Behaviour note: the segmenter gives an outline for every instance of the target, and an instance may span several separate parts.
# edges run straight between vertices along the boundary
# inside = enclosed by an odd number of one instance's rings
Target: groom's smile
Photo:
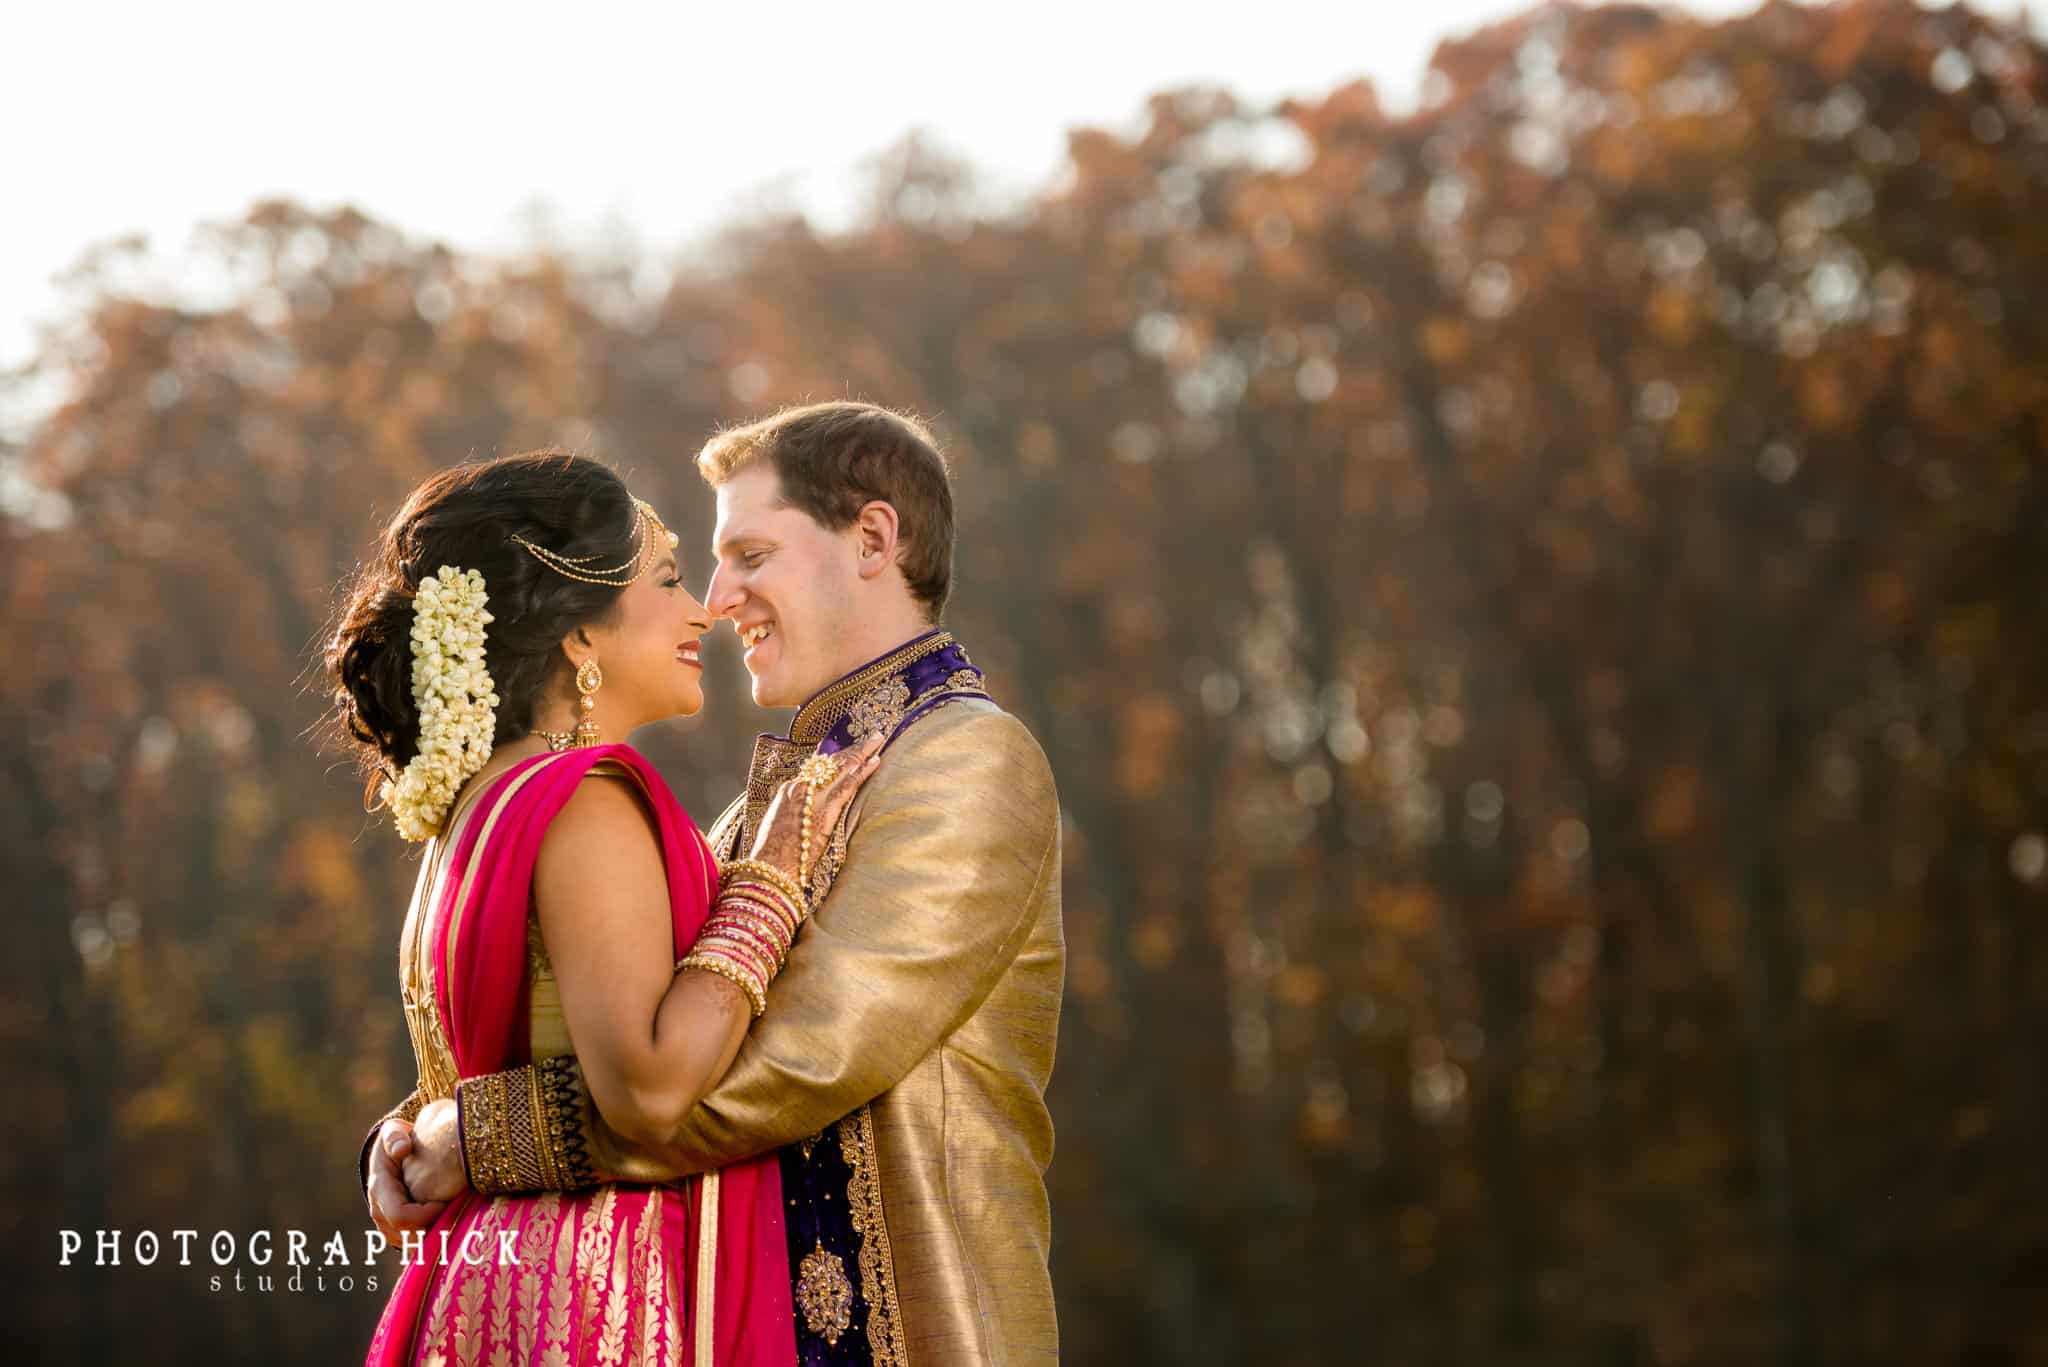
[[[763,621],[738,628],[743,647],[743,661],[751,672],[758,676],[767,665],[768,643],[774,636],[774,622]]]
[[[718,523],[714,533],[717,567],[707,591],[707,606],[714,615],[732,621],[742,645],[756,703],[770,707],[795,707],[863,658],[845,639],[861,614],[851,590],[858,584],[859,547],[853,531],[831,532],[784,499],[776,471],[765,465],[740,472],[718,488]]]

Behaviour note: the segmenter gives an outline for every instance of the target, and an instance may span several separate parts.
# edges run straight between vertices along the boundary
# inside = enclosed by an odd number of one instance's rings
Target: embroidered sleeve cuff
[[[458,1087],[460,1141],[471,1188],[485,1195],[571,1190],[594,1184],[584,1127],[581,1072],[572,1057],[561,1057],[464,1081]]]
[[[399,1119],[409,1122],[414,1121],[425,1103],[424,1095],[416,1088],[406,1099],[372,1125],[364,1139],[359,1152],[359,1179],[364,1195],[367,1200],[367,1171],[370,1149],[387,1121]]]

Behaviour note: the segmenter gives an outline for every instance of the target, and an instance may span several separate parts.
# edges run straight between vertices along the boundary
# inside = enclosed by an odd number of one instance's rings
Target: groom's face
[[[718,487],[714,544],[717,566],[705,602],[712,614],[732,620],[741,637],[755,703],[771,707],[796,707],[859,662],[845,660],[859,591],[859,539],[854,529],[830,532],[805,512],[782,502],[778,474],[765,462],[740,471]]]

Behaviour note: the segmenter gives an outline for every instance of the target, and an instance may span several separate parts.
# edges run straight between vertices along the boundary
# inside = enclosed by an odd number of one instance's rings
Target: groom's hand
[[[390,1244],[400,1245],[404,1232],[427,1230],[446,1205],[443,1201],[420,1202],[415,1200],[403,1180],[401,1162],[413,1150],[413,1126],[402,1120],[392,1119],[384,1123],[370,1148],[367,1194],[370,1214],[376,1226]]]
[[[432,1102],[423,1108],[415,1121],[409,1152],[403,1156],[401,1171],[403,1182],[415,1202],[444,1203],[467,1191],[468,1183],[460,1149],[459,1114],[456,1104],[451,1098]]]

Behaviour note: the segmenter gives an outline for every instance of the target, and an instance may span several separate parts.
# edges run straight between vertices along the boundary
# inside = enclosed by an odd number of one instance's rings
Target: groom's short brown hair
[[[954,515],[949,469],[930,430],[916,418],[865,402],[834,401],[787,408],[755,422],[718,433],[700,451],[696,463],[701,476],[714,488],[764,458],[778,475],[783,500],[833,532],[851,525],[864,505],[877,500],[889,503],[897,514],[899,533],[898,563],[909,587],[937,623],[950,591],[954,537]]]

